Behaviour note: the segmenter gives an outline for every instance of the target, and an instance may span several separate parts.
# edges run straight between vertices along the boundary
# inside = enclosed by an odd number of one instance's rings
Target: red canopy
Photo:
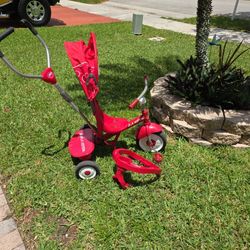
[[[88,44],[87,46],[84,41],[69,42],[65,42],[64,45],[68,56],[71,62],[73,68],[80,82],[83,89],[88,100],[91,101],[95,98],[99,91],[99,89],[97,85],[98,81],[98,53],[96,43],[96,39],[95,34],[91,32]],[[92,75],[94,77],[89,77]]]

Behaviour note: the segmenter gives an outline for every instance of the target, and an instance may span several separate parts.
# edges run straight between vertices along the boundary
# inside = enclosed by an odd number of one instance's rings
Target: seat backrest
[[[65,42],[64,45],[68,56],[71,62],[73,68],[77,76],[86,96],[89,101],[91,101],[95,98],[99,91],[99,89],[97,85],[98,81],[99,72],[98,59],[98,53],[96,43],[96,39],[95,34],[91,32],[88,44],[87,46],[84,41],[69,42]]]

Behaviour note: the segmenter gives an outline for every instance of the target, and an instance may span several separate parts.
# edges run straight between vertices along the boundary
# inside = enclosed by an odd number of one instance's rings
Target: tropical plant
[[[249,49],[246,49],[240,52],[241,42],[232,52],[226,53],[227,43],[226,41],[225,44],[219,48],[218,60],[218,64],[207,64],[206,67],[201,67],[198,58],[193,58],[192,56],[184,63],[178,60],[178,62],[182,68],[177,72],[175,76],[169,76],[168,80],[169,84],[169,88],[171,92],[187,99],[197,104],[216,106],[220,106],[223,108],[250,109],[250,78],[245,76],[243,70],[233,65],[236,60]]]

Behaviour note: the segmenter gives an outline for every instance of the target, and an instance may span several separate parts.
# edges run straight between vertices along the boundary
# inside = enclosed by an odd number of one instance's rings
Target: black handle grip
[[[14,32],[14,28],[12,27],[7,28],[1,35],[0,33],[0,42],[8,36]]]
[[[36,29],[34,28],[32,24],[25,19],[22,19],[21,21],[28,29],[29,27],[29,29],[33,34],[34,35],[36,36],[38,33]]]

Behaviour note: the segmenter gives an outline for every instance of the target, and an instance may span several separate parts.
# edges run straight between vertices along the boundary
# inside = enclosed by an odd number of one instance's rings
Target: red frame
[[[91,103],[92,110],[97,122],[97,130],[95,135],[98,141],[104,142],[107,146],[108,145],[114,146],[116,143],[120,135],[120,133],[128,129],[141,123],[144,123],[137,129],[136,134],[136,139],[140,139],[144,137],[148,136],[153,133],[162,132],[162,128],[161,125],[154,123],[151,122],[149,118],[149,110],[147,109],[143,109],[140,115],[136,117],[131,120],[127,120],[123,118],[117,118],[113,117],[112,116],[112,120],[116,120],[119,122],[120,119],[126,120],[127,122],[126,126],[125,127],[123,123],[121,126],[117,126],[117,132],[113,133],[109,133],[105,131],[105,126],[108,124],[105,124],[105,119],[102,117],[107,116],[100,107],[98,102],[95,98]],[[113,137],[115,136],[114,140],[110,141],[108,140]]]
[[[89,40],[87,46],[84,41],[70,42],[65,42],[65,48],[74,70],[78,78],[86,96],[91,105],[92,111],[96,119],[97,126],[97,130],[93,132],[96,140],[95,143],[99,143],[103,142],[108,145],[115,146],[116,143],[120,135],[120,133],[140,123],[144,124],[137,130],[136,134],[136,138],[139,139],[148,136],[153,133],[162,132],[162,127],[156,123],[152,123],[149,118],[149,109],[143,109],[141,115],[138,116],[130,121],[124,118],[114,117],[108,116],[101,108],[97,100],[97,96],[99,89],[97,85],[99,73],[98,62],[98,53],[96,43],[96,39],[95,34],[91,32]],[[140,101],[136,99],[129,107],[131,110],[134,106]],[[111,140],[112,136],[115,139]]]
[[[130,184],[126,182],[123,175],[125,171],[130,171],[142,174],[155,174],[159,176],[160,175],[162,170],[156,165],[150,161],[132,151],[122,148],[118,148],[120,149],[115,149],[112,154],[113,158],[116,163],[117,169],[115,174],[112,178],[117,181],[123,189],[130,187]]]

